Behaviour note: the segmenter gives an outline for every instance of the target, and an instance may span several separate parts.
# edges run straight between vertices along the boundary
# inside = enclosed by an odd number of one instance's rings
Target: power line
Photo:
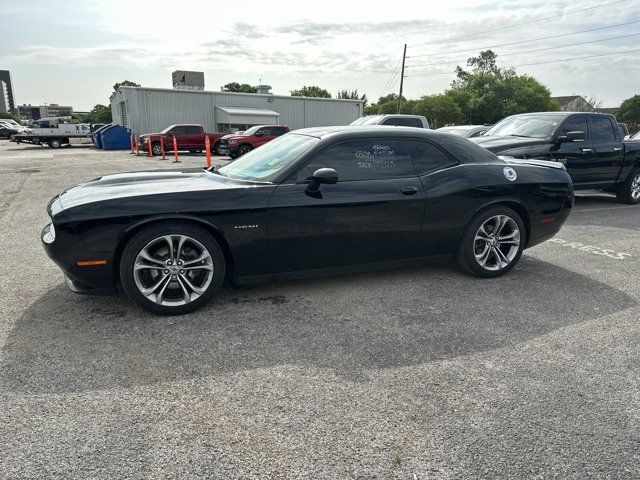
[[[395,81],[396,75],[397,77],[399,67],[402,60],[399,60],[396,65],[390,77],[389,77],[378,98],[380,98],[384,96],[391,87]]]
[[[578,57],[573,57],[562,59],[530,63],[515,65],[510,66],[509,68],[515,68],[519,67],[530,66],[553,63],[569,61],[601,57],[619,54],[623,54],[636,52],[640,52],[640,49],[631,50],[594,55]],[[439,73],[429,73],[410,75],[405,76],[407,77],[427,76],[444,75],[450,75],[455,72],[441,72]]]
[[[538,49],[528,50],[515,52],[501,53],[497,55],[500,57],[531,53],[569,47],[596,43],[629,37],[640,36],[640,33],[636,33],[627,35],[612,37],[590,41],[555,46]],[[456,61],[447,61],[429,64],[407,65],[406,68],[414,68],[430,66],[436,66],[444,64],[448,64],[466,62],[466,60],[460,60]]]
[[[578,34],[608,29],[627,25],[640,23],[640,20],[635,20],[633,21],[601,27],[577,31],[561,34],[550,36],[540,37],[533,39],[525,40],[514,42],[493,45],[461,50],[432,54],[426,54],[414,55],[406,58],[415,58],[429,56],[437,56],[456,53],[462,53],[472,51],[477,51],[487,49],[521,44],[534,42],[542,40],[559,38]]]
[[[409,47],[417,47],[425,45],[429,45],[445,43],[447,42],[474,37],[486,33],[490,33],[503,30],[547,20],[557,19],[559,14],[574,14],[620,3],[626,3],[628,0],[619,0],[611,2],[592,6],[580,9],[557,13],[555,15],[548,17],[534,19],[524,22],[488,30],[481,31],[471,34],[457,37],[453,37],[433,42],[426,42],[421,44],[411,45]]]

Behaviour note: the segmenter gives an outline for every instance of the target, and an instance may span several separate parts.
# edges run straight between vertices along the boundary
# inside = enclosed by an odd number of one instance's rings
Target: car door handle
[[[400,192],[404,195],[413,195],[417,193],[418,191],[418,187],[402,187],[400,190]]]
[[[590,148],[581,148],[581,152],[584,153],[588,153],[592,152],[592,149]]]
[[[613,151],[615,152],[623,150],[622,149],[622,147],[613,147]]]

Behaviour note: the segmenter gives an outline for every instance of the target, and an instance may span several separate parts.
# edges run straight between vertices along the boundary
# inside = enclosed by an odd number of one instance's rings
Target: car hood
[[[469,140],[485,148],[494,153],[527,146],[540,145],[548,143],[547,139],[532,138],[493,136],[484,136],[480,137],[470,138]]]
[[[109,175],[98,178],[71,188],[61,193],[57,199],[60,209],[68,209],[81,205],[120,198],[162,194],[179,193],[208,190],[206,191],[245,188],[255,185],[255,183],[235,180],[208,172],[202,169],[180,171],[172,170],[165,171],[135,172]]]

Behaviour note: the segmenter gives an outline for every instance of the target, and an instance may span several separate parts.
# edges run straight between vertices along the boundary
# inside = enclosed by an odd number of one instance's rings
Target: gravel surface
[[[65,288],[58,268],[46,257],[38,235],[47,221],[46,202],[63,188],[107,173],[145,169],[196,167],[204,165],[203,155],[183,155],[183,164],[80,147],[53,150],[0,142],[0,290],[0,478],[314,478],[444,479],[455,478],[640,478],[640,276],[640,208],[617,204],[612,197],[594,192],[580,193],[574,212],[556,239],[526,251],[520,264],[506,277],[484,281],[462,274],[454,264],[223,290],[209,306],[185,317],[161,318],[142,312],[123,297],[76,296]]]

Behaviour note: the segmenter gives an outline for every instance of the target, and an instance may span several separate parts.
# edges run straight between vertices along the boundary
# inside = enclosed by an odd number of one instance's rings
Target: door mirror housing
[[[571,131],[569,132],[568,132],[564,135],[558,137],[558,142],[560,143],[580,141],[584,141],[585,139],[585,133],[582,131]]]
[[[264,136],[264,133],[261,131],[257,131],[255,134],[256,137],[260,137]]]
[[[310,183],[306,189],[306,193],[313,197],[320,198],[321,194],[319,188],[321,184],[336,184],[338,181],[338,174],[335,169],[331,168],[321,168],[316,170],[311,177]]]

